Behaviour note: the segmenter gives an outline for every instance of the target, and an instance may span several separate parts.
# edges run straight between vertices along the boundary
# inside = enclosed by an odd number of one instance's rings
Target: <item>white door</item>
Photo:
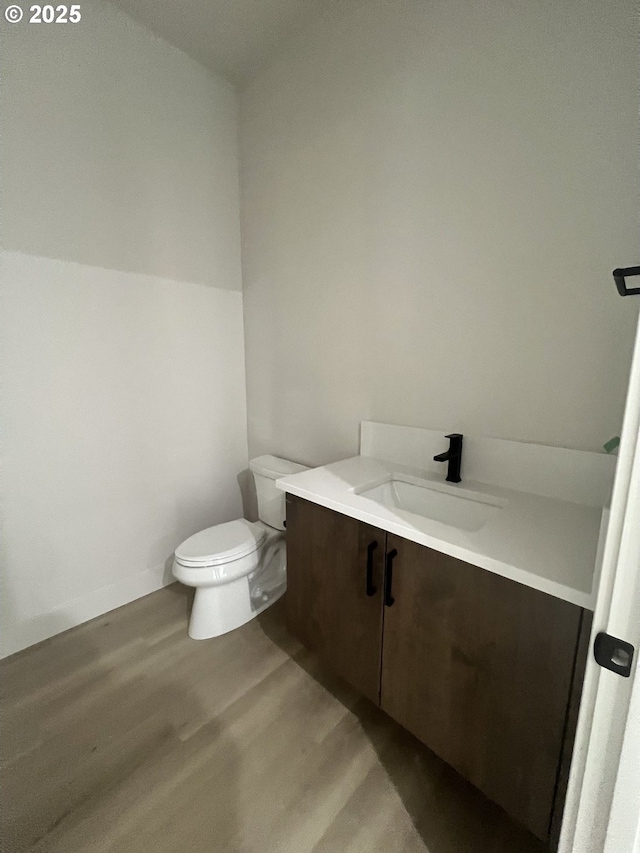
[[[592,639],[602,631],[633,644],[635,651],[631,677],[625,678],[599,666],[590,651],[586,672],[568,793],[558,853],[640,853],[640,677],[638,667],[640,640],[640,326],[639,322],[621,438],[610,516],[604,548],[602,570],[593,624]]]
[[[614,598],[612,604],[612,622],[619,625],[636,648],[636,660],[635,673],[628,688],[630,693],[626,722],[617,772],[604,849],[605,853],[640,852],[640,669],[637,662],[637,656],[640,652],[640,437],[636,444],[636,451],[631,478],[626,519],[621,544],[621,553],[619,561],[619,576],[614,583]],[[640,402],[636,400],[636,407],[640,410]]]

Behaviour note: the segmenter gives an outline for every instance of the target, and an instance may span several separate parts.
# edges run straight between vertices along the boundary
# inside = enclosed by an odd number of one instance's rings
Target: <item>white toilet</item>
[[[249,466],[256,482],[259,521],[255,522],[240,519],[210,527],[188,538],[176,549],[172,571],[175,578],[184,584],[196,588],[188,634],[195,639],[207,639],[226,633],[248,622],[281,597],[286,589],[286,554],[284,537],[285,495],[275,487],[275,479],[305,470],[304,466],[269,455],[250,460]]]

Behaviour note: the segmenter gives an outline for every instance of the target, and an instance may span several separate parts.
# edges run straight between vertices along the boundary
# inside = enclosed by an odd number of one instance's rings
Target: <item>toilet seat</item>
[[[242,519],[213,526],[197,533],[185,540],[175,551],[175,561],[184,567],[203,568],[217,566],[241,559],[258,550],[264,541],[266,532],[262,525]]]

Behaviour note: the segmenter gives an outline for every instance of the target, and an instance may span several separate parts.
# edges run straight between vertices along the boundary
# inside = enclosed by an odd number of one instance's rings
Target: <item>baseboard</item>
[[[164,587],[173,581],[172,577],[168,577],[164,565],[140,573],[115,584],[100,589],[33,618],[13,625],[3,626],[0,644],[0,658],[6,657],[51,637]]]

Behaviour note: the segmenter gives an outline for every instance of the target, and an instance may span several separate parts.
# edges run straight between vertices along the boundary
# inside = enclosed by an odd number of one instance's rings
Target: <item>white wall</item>
[[[3,651],[5,655],[156,589],[170,579],[170,563],[174,547],[193,531],[243,514],[238,477],[247,467],[246,417],[240,257],[236,98],[230,87],[104,2],[82,3],[83,21],[75,26],[16,25],[3,30],[3,240],[0,326],[2,383]]]
[[[243,95],[241,103],[241,153],[243,200],[243,265],[250,453],[284,453],[312,465],[357,453],[358,422],[365,419],[595,450],[620,429],[637,306],[616,296],[611,269],[638,262],[639,198],[636,47],[637,25],[634,0],[603,3],[599,0],[490,0],[476,4],[460,0],[354,0],[323,14]]]
[[[77,24],[54,25],[22,23],[1,28],[3,60],[3,202],[2,243],[5,248],[125,271],[132,271],[241,290],[237,139],[237,102],[233,88],[179,51],[160,40],[104,0],[82,2],[82,20]]]

